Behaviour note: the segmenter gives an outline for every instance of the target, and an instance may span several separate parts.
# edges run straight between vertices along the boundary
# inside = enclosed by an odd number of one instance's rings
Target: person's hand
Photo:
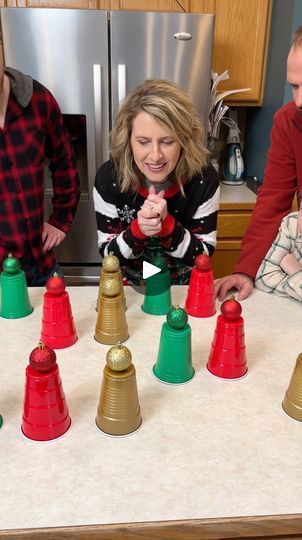
[[[300,264],[296,258],[293,253],[287,253],[283,258],[280,263],[281,268],[286,274],[291,275],[297,272],[302,268]]]
[[[163,190],[158,193],[156,193],[155,189],[152,185],[149,189],[149,193],[148,196],[137,215],[137,219],[138,225],[142,233],[148,236],[153,236],[158,234],[161,230],[162,226],[162,222],[165,218],[167,214],[167,206],[166,201],[164,198],[164,192]]]
[[[148,197],[145,201],[143,206],[145,206],[152,209],[160,215],[162,222],[166,217],[168,212],[167,207],[167,203],[164,197],[165,193],[164,190],[159,191],[161,192],[156,193],[154,186],[150,186],[149,191]]]
[[[43,225],[42,239],[43,247],[41,251],[46,252],[57,246],[65,239],[66,235],[64,232],[47,222],[44,222]]]
[[[239,291],[238,296],[238,300],[242,300],[248,297],[252,291],[253,287],[253,282],[252,278],[245,274],[236,273],[219,279],[216,279],[214,283],[215,287],[215,296],[221,301],[225,300],[227,294],[230,289],[234,288]]]

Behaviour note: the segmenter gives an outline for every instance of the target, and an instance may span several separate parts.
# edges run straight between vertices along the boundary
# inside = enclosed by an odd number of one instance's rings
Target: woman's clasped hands
[[[153,236],[159,234],[161,230],[163,221],[167,215],[167,205],[166,201],[164,197],[165,192],[162,190],[157,193],[154,187],[150,185],[148,197],[145,200],[143,205],[137,214],[137,220],[139,228],[144,235],[149,236]]]

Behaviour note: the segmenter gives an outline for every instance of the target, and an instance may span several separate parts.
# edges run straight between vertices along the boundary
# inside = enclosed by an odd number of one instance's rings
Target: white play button
[[[162,271],[161,270],[161,269],[145,261],[143,261],[143,279],[146,279]]]

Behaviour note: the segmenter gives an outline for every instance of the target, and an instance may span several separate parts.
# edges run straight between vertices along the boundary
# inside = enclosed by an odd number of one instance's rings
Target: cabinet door
[[[212,259],[212,266],[215,280],[216,279],[229,275],[233,272],[235,264],[239,258],[241,246],[241,241],[237,240],[225,240],[218,243],[215,252]]]
[[[96,9],[101,8],[105,9],[109,9],[110,5],[110,0],[46,0],[7,0],[0,4],[9,7],[32,7],[55,8],[67,8]]]
[[[239,88],[250,88],[250,91],[235,94],[224,101],[230,105],[248,104],[252,105],[261,104],[263,91],[271,11],[271,0],[191,0],[189,6],[190,12],[198,12],[202,11],[215,14],[215,30],[213,64],[213,71],[220,74],[228,68],[230,80],[220,83],[218,90],[222,91]]]
[[[221,207],[218,214],[217,233],[217,244],[215,252],[213,256],[213,269],[215,278],[219,278],[232,273],[236,262],[240,254],[242,239],[249,224],[251,217],[254,203],[242,203],[238,204],[226,203],[222,203]]]
[[[111,9],[131,10],[144,11],[182,12],[187,11],[187,7],[184,6],[188,4],[188,0],[178,2],[175,0],[111,0]]]

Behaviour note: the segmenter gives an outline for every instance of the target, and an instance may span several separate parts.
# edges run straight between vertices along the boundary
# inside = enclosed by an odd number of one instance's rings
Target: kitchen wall
[[[271,28],[263,106],[260,108],[255,108],[247,109],[244,150],[244,155],[246,171],[246,175],[257,176],[258,179],[262,180],[265,166],[267,152],[270,142],[270,132],[273,121],[273,117],[276,110],[291,99],[291,92],[289,86],[286,82],[286,61],[293,33],[298,26],[302,24],[302,4],[301,0],[274,0],[272,13]]]

